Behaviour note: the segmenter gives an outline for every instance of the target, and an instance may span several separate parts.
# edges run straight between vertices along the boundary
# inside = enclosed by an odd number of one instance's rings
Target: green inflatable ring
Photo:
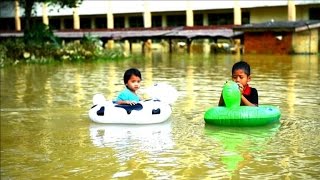
[[[259,105],[258,107],[250,106],[240,106],[241,96],[238,86],[235,82],[229,81],[224,85],[222,93],[226,106],[224,107],[220,106],[211,108],[206,111],[204,115],[204,119],[206,123],[215,125],[226,126],[260,126],[265,125],[276,122],[279,122],[280,117],[281,113],[279,108],[275,106],[267,105]]]

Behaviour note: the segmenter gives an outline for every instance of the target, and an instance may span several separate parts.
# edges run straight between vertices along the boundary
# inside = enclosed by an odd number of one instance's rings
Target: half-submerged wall
[[[312,53],[310,54],[318,53],[319,51],[319,29],[320,31],[319,27],[318,29],[314,29],[303,31],[293,33],[292,40],[292,47],[293,53]]]
[[[271,31],[267,31],[265,32],[245,32],[244,35],[244,41],[245,53],[270,54],[289,54],[291,51],[292,33],[288,32],[284,33],[276,33]]]
[[[245,53],[251,53],[284,54],[312,54],[319,53],[319,43],[320,39],[319,35],[320,27],[320,20],[308,20],[304,21],[268,21],[263,23],[249,24],[244,25],[240,26],[236,26],[232,29],[235,31],[240,31],[244,33],[244,47]]]

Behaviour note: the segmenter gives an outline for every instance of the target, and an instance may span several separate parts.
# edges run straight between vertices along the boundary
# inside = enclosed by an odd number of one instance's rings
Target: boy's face
[[[141,81],[140,77],[133,75],[132,75],[128,81],[126,85],[131,91],[136,92],[140,87],[140,83]]]
[[[251,79],[251,77],[246,74],[242,69],[238,69],[234,71],[232,75],[232,79],[234,82],[242,84],[244,87],[248,85],[247,84]]]

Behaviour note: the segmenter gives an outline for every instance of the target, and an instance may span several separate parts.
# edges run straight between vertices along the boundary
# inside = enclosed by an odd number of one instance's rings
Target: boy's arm
[[[121,105],[127,104],[128,105],[134,105],[137,103],[133,101],[124,101],[120,100],[115,102],[118,104]]]
[[[245,106],[257,106],[257,105],[252,103],[248,100],[246,99],[248,98],[244,97],[244,95],[241,95],[241,100]]]
[[[138,104],[134,101],[127,100],[125,99],[129,99],[131,98],[127,97],[126,93],[122,93],[124,92],[120,93],[116,99],[116,104],[123,105],[127,105],[125,104],[129,105],[133,105]]]
[[[241,101],[242,101],[244,105],[249,106],[258,106],[258,94],[256,89],[255,88],[251,88],[251,93],[249,99],[250,97],[250,102],[242,93],[241,97]]]
[[[130,104],[131,106],[130,101],[126,101],[125,99],[127,99],[126,95],[123,91],[119,93],[116,99],[116,104],[122,105],[126,104]]]
[[[219,100],[218,106],[225,106],[224,100],[222,96],[222,92]]]

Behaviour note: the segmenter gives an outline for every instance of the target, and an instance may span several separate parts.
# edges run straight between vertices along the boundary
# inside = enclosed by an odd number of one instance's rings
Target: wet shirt
[[[258,105],[258,93],[256,89],[255,88],[247,87],[250,88],[250,93],[243,93],[243,96],[249,101],[253,104]],[[242,101],[241,100],[241,105],[244,105]]]
[[[130,101],[139,102],[140,100],[139,95],[138,97],[135,93],[131,92],[128,88],[126,88],[120,92],[115,100],[116,101]]]

